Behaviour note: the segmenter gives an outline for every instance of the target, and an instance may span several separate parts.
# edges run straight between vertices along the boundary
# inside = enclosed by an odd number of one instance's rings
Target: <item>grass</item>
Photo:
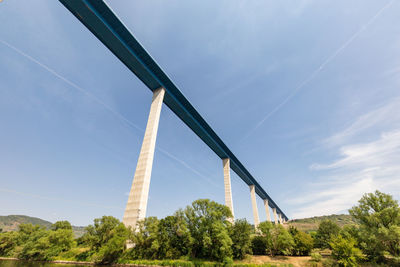
[[[182,267],[218,267],[227,266],[223,264],[225,263],[218,262],[199,260],[128,260],[119,263],[126,264],[131,264],[149,266],[161,266]],[[238,267],[279,267],[277,266],[284,267],[289,267],[294,265],[288,264],[283,264],[267,263],[259,264],[251,263],[236,262],[228,266]]]

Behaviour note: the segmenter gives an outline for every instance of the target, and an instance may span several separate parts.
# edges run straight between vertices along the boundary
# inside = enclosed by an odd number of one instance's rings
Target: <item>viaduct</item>
[[[124,225],[135,227],[137,221],[145,218],[157,134],[162,104],[164,103],[212,150],[221,158],[223,168],[225,191],[225,203],[234,215],[231,187],[230,168],[249,186],[255,227],[259,225],[259,219],[256,201],[256,193],[263,201],[267,215],[267,220],[271,221],[269,206],[272,208],[275,223],[282,223],[289,219],[238,159],[225,144],[164,72],[103,0],[58,0],[79,20],[118,58],[153,92],[149,116],[139,157],[123,219]]]

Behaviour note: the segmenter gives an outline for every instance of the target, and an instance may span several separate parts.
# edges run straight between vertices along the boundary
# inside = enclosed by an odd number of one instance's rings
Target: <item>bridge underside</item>
[[[128,30],[114,13],[102,0],[59,0],[72,13],[106,46],[153,92],[161,87],[165,89],[164,103],[199,137],[222,159],[229,158],[231,168],[248,186],[254,186],[255,193],[263,199],[268,201],[268,205],[282,215],[284,219],[289,220],[278,206],[258,183],[250,173],[229,149],[175,85]]]

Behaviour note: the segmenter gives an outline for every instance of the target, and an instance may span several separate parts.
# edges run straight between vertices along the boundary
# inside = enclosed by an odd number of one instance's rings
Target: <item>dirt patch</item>
[[[240,262],[248,263],[261,264],[265,263],[280,264],[291,264],[295,267],[301,267],[310,266],[309,262],[311,258],[310,256],[277,256],[273,257],[269,256],[265,256],[259,255],[261,256],[251,256]]]

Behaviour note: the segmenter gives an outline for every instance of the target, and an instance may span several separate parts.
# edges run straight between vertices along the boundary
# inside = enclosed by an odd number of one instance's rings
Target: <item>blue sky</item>
[[[270,195],[290,218],[346,212],[365,193],[378,189],[400,198],[400,45],[400,3],[396,1],[369,0],[337,1],[304,0],[296,1],[143,1],[109,0],[108,3],[125,24]],[[3,0],[0,7],[0,215],[25,214],[53,221],[67,219],[76,225],[87,225],[95,218],[106,214],[122,218],[133,176],[150,105],[151,92],[74,17],[57,1]],[[222,161],[167,108],[163,106],[151,183],[147,215],[163,217],[199,198],[208,198],[224,203]],[[248,187],[232,172],[233,201],[236,217],[253,221]],[[260,219],[267,218],[258,198]]]

